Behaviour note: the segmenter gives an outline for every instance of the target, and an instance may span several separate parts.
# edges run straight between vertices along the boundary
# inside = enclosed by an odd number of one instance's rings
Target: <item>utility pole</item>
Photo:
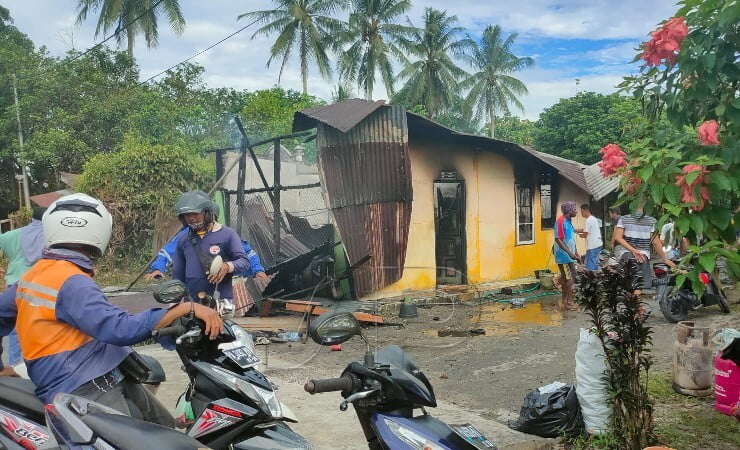
[[[17,86],[17,81],[15,73],[12,75],[13,83],[13,88],[16,111],[16,115],[18,130],[18,136],[21,155],[23,152],[23,148],[24,144],[20,116],[19,104]],[[25,162],[17,158],[21,165],[23,186],[23,192],[25,207],[29,209],[31,208],[29,189],[28,179]]]

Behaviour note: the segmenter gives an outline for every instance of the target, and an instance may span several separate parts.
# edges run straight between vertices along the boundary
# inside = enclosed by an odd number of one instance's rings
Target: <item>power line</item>
[[[54,71],[66,66],[88,54],[101,46],[111,39],[115,37],[125,30],[128,27],[133,24],[141,18],[148,14],[160,4],[163,0],[157,0],[154,4],[137,17],[121,26],[121,24],[118,25],[113,33],[102,41],[87,50],[64,61],[57,65],[52,66],[51,68],[39,73],[35,74],[32,78],[40,77],[48,72]]]
[[[239,29],[222,39],[206,48],[174,65],[141,82],[134,86],[129,89],[130,90],[134,89],[142,85],[147,83],[152,80],[189,61],[219,45],[227,40],[243,31],[258,21],[260,19],[256,19],[245,26]]]

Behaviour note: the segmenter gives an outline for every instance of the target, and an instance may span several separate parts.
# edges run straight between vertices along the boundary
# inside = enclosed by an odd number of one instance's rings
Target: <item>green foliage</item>
[[[607,143],[625,144],[624,132],[633,120],[640,116],[640,105],[636,100],[616,94],[605,95],[592,92],[580,92],[573,97],[564,98],[542,112],[533,132],[533,144],[537,150],[577,161],[586,164],[592,164],[600,159],[598,152]]]
[[[394,98],[393,102],[412,105],[423,104],[433,119],[437,119],[442,112],[450,109],[459,101],[458,83],[467,73],[455,64],[452,57],[461,55],[465,48],[465,41],[459,38],[463,28],[455,26],[458,17],[449,15],[445,12],[426,7],[423,18],[423,28],[414,30],[405,45],[409,52],[404,58],[404,67],[397,78],[406,80],[405,84]]]
[[[128,56],[133,58],[133,51],[134,41],[137,34],[143,35],[148,48],[156,47],[158,43],[158,13],[162,12],[167,18],[170,26],[177,34],[181,34],[185,26],[185,21],[179,5],[179,0],[160,0],[156,2],[152,0],[78,0],[78,11],[77,22],[81,23],[94,11],[100,11],[95,32],[95,37],[113,28],[116,34],[116,39],[119,44],[126,38]]]
[[[692,245],[684,261],[689,262],[694,255],[699,255],[698,261],[682,279],[688,277],[699,295],[705,287],[698,278],[702,271],[714,271],[716,259],[721,256],[727,258],[729,271],[740,274],[740,256],[737,251],[735,233],[740,222],[740,212],[737,208],[740,174],[740,104],[737,98],[740,70],[737,65],[737,48],[740,41],[740,6],[733,0],[684,0],[676,16],[684,16],[690,34],[682,41],[676,62],[656,67],[642,66],[639,75],[626,77],[621,87],[629,92],[644,105],[645,121],[635,129],[634,140],[625,148],[631,161],[628,169],[639,168],[635,173],[643,182],[631,195],[621,194],[621,201],[637,205],[644,204],[646,213],[659,217],[659,226],[672,219],[680,235],[694,238],[691,243],[696,244],[696,236],[703,236],[702,246]],[[719,145],[703,145],[697,138],[697,128],[707,120],[717,120]],[[701,170],[684,170],[689,165],[701,165]],[[662,111],[666,120],[660,120]]]
[[[514,116],[510,114],[506,114],[502,117],[497,119],[496,130],[496,138],[515,143],[520,145],[533,146],[534,144],[535,122]],[[486,130],[484,129],[480,134],[484,134]]]
[[[341,79],[356,82],[359,90],[363,92],[366,99],[372,100],[377,74],[379,74],[387,91],[393,96],[394,88],[393,60],[404,61],[404,52],[409,50],[406,39],[415,31],[414,27],[394,23],[400,16],[411,9],[411,0],[351,0],[351,10],[345,31],[335,38],[335,49],[339,54],[339,69]]]
[[[141,244],[149,239],[148,233],[153,229],[156,212],[170,210],[180,192],[197,188],[204,189],[208,180],[212,178],[212,163],[177,146],[151,145],[135,135],[127,135],[119,152],[112,154],[97,154],[85,164],[84,169],[75,186],[79,191],[88,193],[104,202],[114,217],[114,230],[109,247],[111,251],[122,250],[126,252],[148,249]]]
[[[518,97],[528,93],[526,86],[514,76],[518,71],[533,65],[535,61],[529,57],[519,57],[513,54],[512,47],[518,35],[514,33],[504,38],[502,29],[499,25],[489,26],[485,29],[480,42],[468,37],[465,44],[469,49],[466,59],[473,68],[473,72],[459,86],[468,91],[466,98],[466,106],[479,120],[484,117],[489,125],[489,137],[496,137],[496,119],[499,114],[510,113],[510,104],[522,111],[524,109]]]
[[[608,267],[598,272],[584,272],[579,276],[576,292],[576,299],[590,317],[603,346],[607,367],[605,376],[613,413],[609,433],[618,440],[617,445],[611,448],[639,450],[652,443],[654,439],[653,407],[647,391],[647,375],[652,363],[649,355],[652,344],[652,330],[641,320],[637,320],[645,306],[633,292],[642,286],[642,275],[636,263],[631,260],[625,265]]]
[[[330,47],[329,42],[345,28],[344,23],[330,16],[343,9],[346,3],[344,0],[275,0],[278,6],[274,9],[250,12],[240,15],[238,19],[253,19],[258,23],[264,25],[251,36],[278,34],[276,39],[270,50],[270,57],[267,63],[268,69],[274,58],[282,61],[278,78],[279,83],[292,51],[297,50],[299,59],[302,82],[302,94],[307,96],[307,82],[309,66],[311,62],[316,64],[321,75],[328,79],[331,75],[331,64],[326,50]]]

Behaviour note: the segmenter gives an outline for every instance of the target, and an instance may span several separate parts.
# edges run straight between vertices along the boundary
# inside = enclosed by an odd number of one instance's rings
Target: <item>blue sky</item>
[[[639,65],[630,63],[635,54],[635,48],[659,22],[670,17],[678,8],[673,0],[458,0],[454,2],[443,0],[416,0],[408,17],[418,25],[424,8],[429,7],[446,10],[475,37],[487,24],[500,24],[507,33],[518,32],[515,54],[534,57],[536,65],[519,73],[518,77],[527,84],[530,94],[521,99],[526,111],[519,115],[535,120],[541,111],[564,97],[575,95],[580,89],[607,93],[614,92],[622,76],[637,71]],[[164,19],[160,21],[160,47],[148,49],[138,41],[135,51],[143,79],[155,74],[211,45],[247,23],[236,19],[239,14],[249,11],[272,8],[271,0],[180,0],[187,24],[185,33],[179,37],[172,34]],[[2,5],[9,9],[17,27],[29,35],[37,45],[45,45],[52,55],[60,56],[71,48],[83,50],[102,40],[103,36],[94,39],[95,18],[81,25],[75,25],[77,0],[2,0]],[[194,60],[206,68],[205,79],[210,86],[224,86],[250,90],[271,87],[277,83],[278,67],[265,68],[271,41],[267,38],[250,39],[252,27]],[[337,80],[322,80],[314,70],[309,76],[309,92],[329,100]],[[301,85],[297,65],[293,62],[283,76],[282,86],[299,90]],[[375,92],[375,98],[387,98],[387,93],[381,88]]]

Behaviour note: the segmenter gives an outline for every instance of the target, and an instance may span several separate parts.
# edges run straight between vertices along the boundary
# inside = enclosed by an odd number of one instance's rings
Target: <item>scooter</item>
[[[730,308],[725,293],[715,281],[710,273],[704,272],[699,274],[700,280],[705,286],[705,291],[700,298],[693,292],[691,280],[686,279],[679,288],[676,284],[677,274],[671,270],[665,263],[655,263],[653,267],[654,274],[653,285],[655,289],[655,298],[659,305],[660,309],[666,320],[673,323],[685,320],[688,315],[689,310],[696,310],[702,307],[718,305],[723,313],[730,313]]]
[[[192,410],[194,420],[186,428],[186,433],[208,447],[216,449],[272,449],[276,448],[307,449],[311,447],[303,437],[291,430],[286,422],[297,422],[291,411],[278,400],[274,385],[256,368],[260,361],[255,352],[251,337],[237,324],[229,320],[224,320],[224,332],[212,341],[204,335],[205,325],[191,314],[175,321],[173,325],[152,332],[153,337],[175,337],[175,348],[183,364],[183,369],[189,376],[190,382],[181,399],[187,410]],[[153,295],[159,303],[178,303],[187,295],[187,288],[181,281],[174,280],[159,284]],[[200,302],[213,307],[219,300],[209,296],[202,296]]]
[[[426,411],[425,407],[436,407],[437,403],[431,383],[410,357],[399,346],[391,346],[372,353],[368,341],[360,334],[360,324],[350,312],[329,312],[312,321],[308,333],[317,344],[328,346],[344,342],[357,334],[367,343],[367,350],[362,361],[349,363],[339,378],[309,380],[303,388],[311,394],[339,391],[344,399],[338,408],[345,412],[352,403],[371,450],[387,449],[446,450],[479,449],[495,450],[496,446],[470,424],[449,425],[433,417]],[[421,414],[414,415],[414,410],[421,410]]]
[[[20,449],[29,450],[55,449],[59,447],[52,430],[47,426],[45,405],[36,396],[34,383],[27,379],[14,377],[0,377],[0,448],[12,450]],[[132,360],[142,365],[141,370],[146,372],[141,382],[147,388],[154,393],[161,382],[165,381],[165,376],[161,366],[154,358],[134,353]]]

